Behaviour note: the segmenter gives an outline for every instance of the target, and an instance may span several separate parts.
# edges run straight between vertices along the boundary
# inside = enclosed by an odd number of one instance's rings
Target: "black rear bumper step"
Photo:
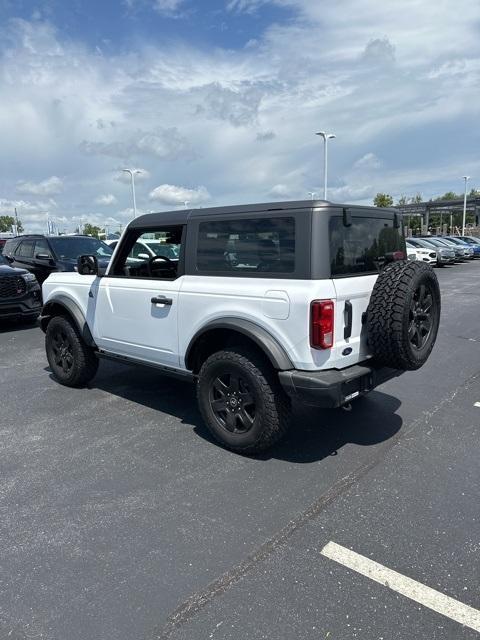
[[[288,395],[306,404],[327,408],[334,408],[342,406],[357,397],[365,394],[384,382],[403,374],[403,370],[377,366],[373,365],[356,365],[340,370],[333,369],[318,371],[287,370],[278,372],[280,382]]]

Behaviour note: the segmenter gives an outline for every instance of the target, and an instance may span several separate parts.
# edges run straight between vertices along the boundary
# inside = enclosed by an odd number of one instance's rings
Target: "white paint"
[[[480,611],[458,601],[380,564],[347,548],[330,541],[321,551],[322,555],[343,565],[409,598],[414,601],[439,613],[463,625],[480,632]]]
[[[480,409],[480,402],[475,402],[474,405],[475,407],[479,407]]]

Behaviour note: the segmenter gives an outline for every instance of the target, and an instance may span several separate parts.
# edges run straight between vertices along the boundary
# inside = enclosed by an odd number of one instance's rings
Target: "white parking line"
[[[463,625],[480,632],[480,611],[475,609],[401,574],[331,541],[320,551],[323,555],[391,589]]]
[[[474,405],[475,407],[479,407],[480,409],[480,402],[475,402]]]

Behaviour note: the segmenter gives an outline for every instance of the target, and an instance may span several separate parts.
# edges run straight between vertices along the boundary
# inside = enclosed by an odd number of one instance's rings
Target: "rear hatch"
[[[401,225],[397,217],[392,211],[377,209],[360,209],[352,208],[351,212],[346,211],[340,215],[333,215],[329,221],[329,236],[331,275],[336,293],[335,310],[335,340],[329,364],[335,368],[344,368],[365,360],[370,357],[366,337],[366,314],[371,294],[379,272],[388,262],[406,258],[406,248]]]

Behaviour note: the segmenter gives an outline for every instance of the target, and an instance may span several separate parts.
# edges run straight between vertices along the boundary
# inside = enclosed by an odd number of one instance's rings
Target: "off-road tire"
[[[437,278],[431,266],[419,261],[403,261],[390,264],[379,275],[372,291],[367,313],[367,335],[368,345],[376,361],[382,365],[403,370],[416,370],[426,362],[435,344],[439,325],[441,304],[440,291]],[[428,321],[422,321],[426,314],[421,315],[417,308],[422,285],[427,309],[429,297],[431,297],[431,313]],[[412,336],[419,327],[425,342],[421,346],[421,340]],[[411,341],[417,339],[419,348]]]
[[[213,354],[204,361],[199,373],[197,383],[197,399],[201,414],[212,436],[228,449],[246,454],[255,454],[270,448],[286,434],[289,424],[291,405],[290,400],[283,390],[272,366],[259,353],[244,347],[229,347]],[[214,384],[218,378],[227,378],[230,374],[241,377],[254,399],[255,415],[251,428],[245,432],[230,432],[213,409],[211,402]]]
[[[66,316],[54,316],[47,325],[45,342],[47,358],[53,375],[58,382],[69,387],[83,387],[94,377],[97,371],[99,362],[93,349],[86,344],[75,325]],[[62,337],[66,356],[62,361],[70,363],[65,370],[60,363],[58,336]]]

